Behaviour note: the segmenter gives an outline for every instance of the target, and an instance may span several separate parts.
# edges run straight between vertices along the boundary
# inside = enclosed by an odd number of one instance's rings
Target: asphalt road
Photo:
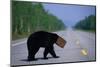
[[[10,42],[12,43],[11,46],[11,65],[28,65],[30,64],[35,65],[40,64],[57,63],[74,62],[89,61],[94,61],[96,60],[95,51],[96,48],[95,43],[96,45],[95,41],[96,43],[95,38],[95,33],[91,33],[82,31],[77,31],[70,29],[68,30],[56,32],[53,33],[57,33],[60,36],[64,38],[67,42],[67,43],[64,48],[62,48],[58,47],[55,43],[54,45],[55,51],[58,56],[61,56],[58,58],[52,58],[52,57],[49,53],[48,55],[49,59],[48,60],[44,60],[43,58],[43,54],[44,48],[40,48],[40,49],[36,55],[36,58],[39,60],[35,61],[32,61],[28,62],[27,59],[27,54],[28,56],[26,44],[27,38],[15,41]]]

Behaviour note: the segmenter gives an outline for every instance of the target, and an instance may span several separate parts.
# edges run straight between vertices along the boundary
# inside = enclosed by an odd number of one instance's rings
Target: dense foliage
[[[23,1],[12,1],[12,39],[15,39],[22,38],[29,35],[31,33],[39,30],[50,31],[48,32],[55,31],[65,29],[65,26],[62,21],[52,14],[45,10],[42,4],[40,3],[25,2]]]
[[[96,16],[92,15],[91,15],[87,17],[85,17],[85,19],[79,21],[74,27],[74,28],[79,29],[87,30],[94,31],[96,30]]]

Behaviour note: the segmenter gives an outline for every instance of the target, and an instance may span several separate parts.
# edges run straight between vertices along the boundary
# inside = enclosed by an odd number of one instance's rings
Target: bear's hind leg
[[[36,59],[35,58],[35,54],[38,52],[39,48],[39,47],[35,48],[34,48],[29,51],[28,56],[28,61],[38,60]]]
[[[47,56],[47,55],[49,52],[47,48],[45,48],[44,53],[44,59],[48,59]]]

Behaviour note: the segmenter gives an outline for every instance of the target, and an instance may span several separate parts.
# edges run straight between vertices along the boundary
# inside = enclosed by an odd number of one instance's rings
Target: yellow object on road
[[[81,52],[82,55],[87,55],[88,53],[86,49],[82,49]]]
[[[82,49],[81,52],[82,55],[86,56],[88,53],[86,49]],[[79,45],[81,47],[79,39],[78,41],[77,39],[76,44]]]

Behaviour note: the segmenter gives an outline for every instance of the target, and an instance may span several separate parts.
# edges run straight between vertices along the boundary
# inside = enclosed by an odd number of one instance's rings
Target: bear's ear
[[[59,47],[64,48],[64,47],[66,43],[66,42],[62,37],[58,37],[57,41],[56,42],[56,43]]]

